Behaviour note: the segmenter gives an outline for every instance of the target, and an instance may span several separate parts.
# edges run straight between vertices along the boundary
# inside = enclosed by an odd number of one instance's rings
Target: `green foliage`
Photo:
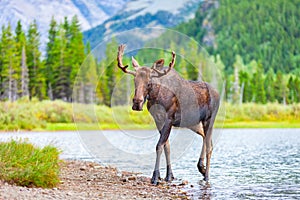
[[[194,18],[188,22],[180,24],[175,29],[192,37],[199,43],[204,45],[214,56],[218,55],[225,67],[226,91],[226,97],[229,102],[239,102],[239,92],[242,92],[242,102],[255,102],[260,103],[273,102],[288,103],[299,102],[298,97],[297,86],[294,82],[297,77],[299,80],[300,54],[298,46],[300,45],[299,25],[300,15],[298,11],[300,8],[300,3],[296,0],[287,1],[277,0],[271,2],[267,1],[253,0],[254,1],[220,0],[218,3],[209,1],[202,2]],[[237,80],[234,70],[236,70],[240,74]],[[294,78],[287,83],[291,73]],[[237,55],[245,64],[238,62]],[[236,83],[239,78],[239,84]]]
[[[18,84],[17,82],[19,78],[20,68],[18,65],[18,61],[16,56],[15,55],[17,50],[16,49],[16,43],[13,36],[10,25],[6,26],[8,27],[2,27],[1,48],[1,54],[0,61],[1,65],[0,69],[1,77],[1,87],[0,89],[1,99],[6,99],[10,101],[13,101],[17,99],[18,91]]]
[[[211,18],[217,39],[218,48],[212,52],[220,54],[229,72],[234,61],[233,55],[240,54],[244,59],[246,63],[252,60],[260,60],[266,72],[269,68],[273,68],[275,72],[280,70],[286,73],[291,71],[299,67],[299,47],[300,41],[299,34],[300,26],[298,22],[300,18],[300,12],[299,14],[300,5],[299,1],[295,0],[286,1],[282,0],[276,0],[271,2],[258,0],[248,1],[241,1],[221,0],[219,8],[212,10]]]
[[[9,142],[0,142],[0,179],[12,183],[22,186],[32,187],[33,186],[47,188],[51,188],[56,186],[59,182],[59,162],[60,164],[59,156],[60,152],[54,147],[49,145],[42,148],[35,147],[31,144],[26,141],[22,140],[12,140]]]
[[[238,105],[234,104],[226,104],[226,119],[225,123],[228,122],[236,122],[243,121],[247,122],[259,121],[282,122],[282,121],[295,122],[299,122],[300,118],[300,104],[286,105],[286,106],[276,103],[258,104],[250,103],[247,103]]]
[[[39,98],[40,100],[45,99],[46,95],[45,80],[44,66],[41,60],[41,53],[39,49],[40,47],[40,33],[39,35],[37,24],[35,20],[34,22],[30,24],[27,35],[26,52],[27,62],[29,73],[29,84],[30,98],[35,97]]]

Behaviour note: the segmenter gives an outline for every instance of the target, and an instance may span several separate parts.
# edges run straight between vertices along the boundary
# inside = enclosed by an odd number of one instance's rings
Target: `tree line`
[[[175,29],[192,37],[206,48],[210,54],[219,59],[224,65],[224,78],[226,82],[226,100],[233,102],[252,102],[263,103],[276,101],[282,103],[288,103],[299,102],[300,94],[299,86],[300,80],[300,54],[299,50],[300,42],[300,24],[296,22],[300,20],[300,2],[296,0],[291,0],[287,1],[283,0],[265,1],[256,0],[250,1],[228,0],[221,0],[217,1],[203,1],[200,5],[195,17],[188,22],[178,25]]]
[[[16,101],[21,98],[36,98],[40,100],[48,99],[53,100],[59,99],[69,102],[94,103],[109,105],[124,105],[131,94],[132,86],[127,82],[132,82],[129,76],[125,76],[117,67],[116,56],[118,41],[114,39],[107,43],[104,59],[98,60],[92,55],[89,43],[83,44],[83,37],[78,20],[75,15],[71,20],[66,19],[59,23],[52,18],[49,26],[47,46],[44,57],[40,50],[40,35],[35,20],[31,23],[26,34],[23,29],[20,21],[13,32],[9,24],[2,27],[0,46],[0,100]],[[208,59],[194,42],[186,44],[185,48],[178,49],[180,42],[178,38],[168,35],[163,35],[160,40],[167,45],[164,50],[141,49],[136,55],[136,59],[141,63],[149,63],[161,58],[165,58],[167,64],[171,57],[170,51],[176,49],[177,57],[175,68],[184,78],[192,80],[202,79],[206,81],[211,81],[211,71],[207,59],[211,61],[221,73],[222,78],[225,82],[226,89],[225,96],[227,101],[235,103],[243,103],[248,102],[265,103],[270,102],[289,103],[300,102],[300,79],[297,73],[288,73],[265,66],[264,62],[254,59],[248,61],[243,55],[237,54],[233,58],[232,64],[226,64],[226,59],[219,53],[213,54]],[[130,59],[124,55],[124,63],[130,63]],[[199,32],[199,38],[203,37],[203,32]],[[178,27],[183,30],[184,24]],[[115,94],[118,98],[112,98]]]
[[[80,28],[79,21],[75,15],[70,22],[66,17],[62,23],[57,23],[53,18],[51,19],[46,54],[43,58],[40,48],[40,35],[36,21],[31,23],[26,33],[24,32],[20,20],[17,24],[16,28],[13,33],[10,23],[6,26],[2,26],[0,45],[0,99],[5,100],[14,101],[23,97],[43,99],[61,99],[65,101],[71,101],[72,90],[72,86],[79,67],[85,56],[85,51],[83,41],[83,37]]]

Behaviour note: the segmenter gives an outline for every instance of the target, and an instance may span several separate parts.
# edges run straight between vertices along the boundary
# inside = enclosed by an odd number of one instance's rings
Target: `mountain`
[[[96,26],[100,24],[112,16],[119,10],[121,9],[128,0],[112,0],[108,1],[88,0],[54,0],[56,1],[48,0],[0,0],[0,8],[1,12],[0,19],[0,26],[10,23],[14,31],[18,20],[21,20],[24,29],[27,30],[30,24],[33,20],[37,21],[38,26],[41,36],[41,43],[44,44],[47,39],[47,34],[52,16],[58,21],[62,21],[66,15],[66,17],[70,18],[76,14],[80,22],[82,30],[86,30]]]
[[[215,5],[208,1],[203,3],[196,13],[195,18],[186,23],[182,23],[177,27],[177,31],[184,33],[193,38],[208,49],[210,54],[219,55],[225,66],[225,69],[228,74],[233,74],[234,68],[239,59],[237,58],[242,58],[242,63],[248,64],[256,62],[263,67],[265,72],[271,69],[276,73],[278,72],[291,73],[300,75],[300,15],[300,0],[291,0],[287,1],[275,0],[271,2],[258,0],[246,1],[237,1],[220,0]],[[257,70],[250,66],[248,70],[252,72]],[[199,26],[203,28],[199,32]]]
[[[93,48],[106,37],[104,36],[110,36],[119,32],[136,28],[157,27],[172,27],[178,24],[194,17],[194,14],[202,0],[176,0],[172,1],[168,0],[133,0],[125,4],[124,8],[119,11],[112,17],[107,20],[102,24],[97,26],[96,27],[84,32],[84,36],[86,43],[88,40]]]

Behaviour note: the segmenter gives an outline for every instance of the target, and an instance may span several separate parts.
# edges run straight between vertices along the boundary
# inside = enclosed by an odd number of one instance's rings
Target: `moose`
[[[160,59],[154,62],[153,67],[140,66],[138,62],[132,56],[132,63],[134,71],[127,69],[129,65],[123,66],[122,59],[124,53],[125,45],[121,44],[118,48],[117,60],[118,66],[123,72],[134,76],[134,82],[135,90],[132,109],[140,112],[143,108],[143,104],[147,101],[147,108],[154,120],[157,128],[160,134],[160,137],[156,147],[156,161],[151,183],[155,185],[159,183],[160,177],[160,173],[159,168],[162,151],[164,150],[167,165],[165,181],[169,182],[174,179],[171,167],[170,154],[170,148],[169,137],[172,126],[177,127],[184,127],[189,129],[202,136],[203,140],[202,148],[197,167],[199,171],[204,177],[205,182],[209,180],[210,161],[212,153],[212,134],[213,126],[219,107],[220,98],[218,92],[210,85],[203,81],[192,81],[186,80],[179,75],[174,68],[176,56],[174,50],[172,53],[172,59],[168,66],[164,66],[164,59]],[[206,166],[203,165],[206,154]]]

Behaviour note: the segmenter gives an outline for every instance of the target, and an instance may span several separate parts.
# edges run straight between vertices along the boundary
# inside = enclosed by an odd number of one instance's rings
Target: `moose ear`
[[[153,68],[158,69],[156,70],[161,70],[164,66],[164,59],[160,59],[156,61],[155,61],[152,67]]]
[[[139,67],[139,63],[135,60],[133,56],[132,57],[132,64],[134,68],[138,68]]]

